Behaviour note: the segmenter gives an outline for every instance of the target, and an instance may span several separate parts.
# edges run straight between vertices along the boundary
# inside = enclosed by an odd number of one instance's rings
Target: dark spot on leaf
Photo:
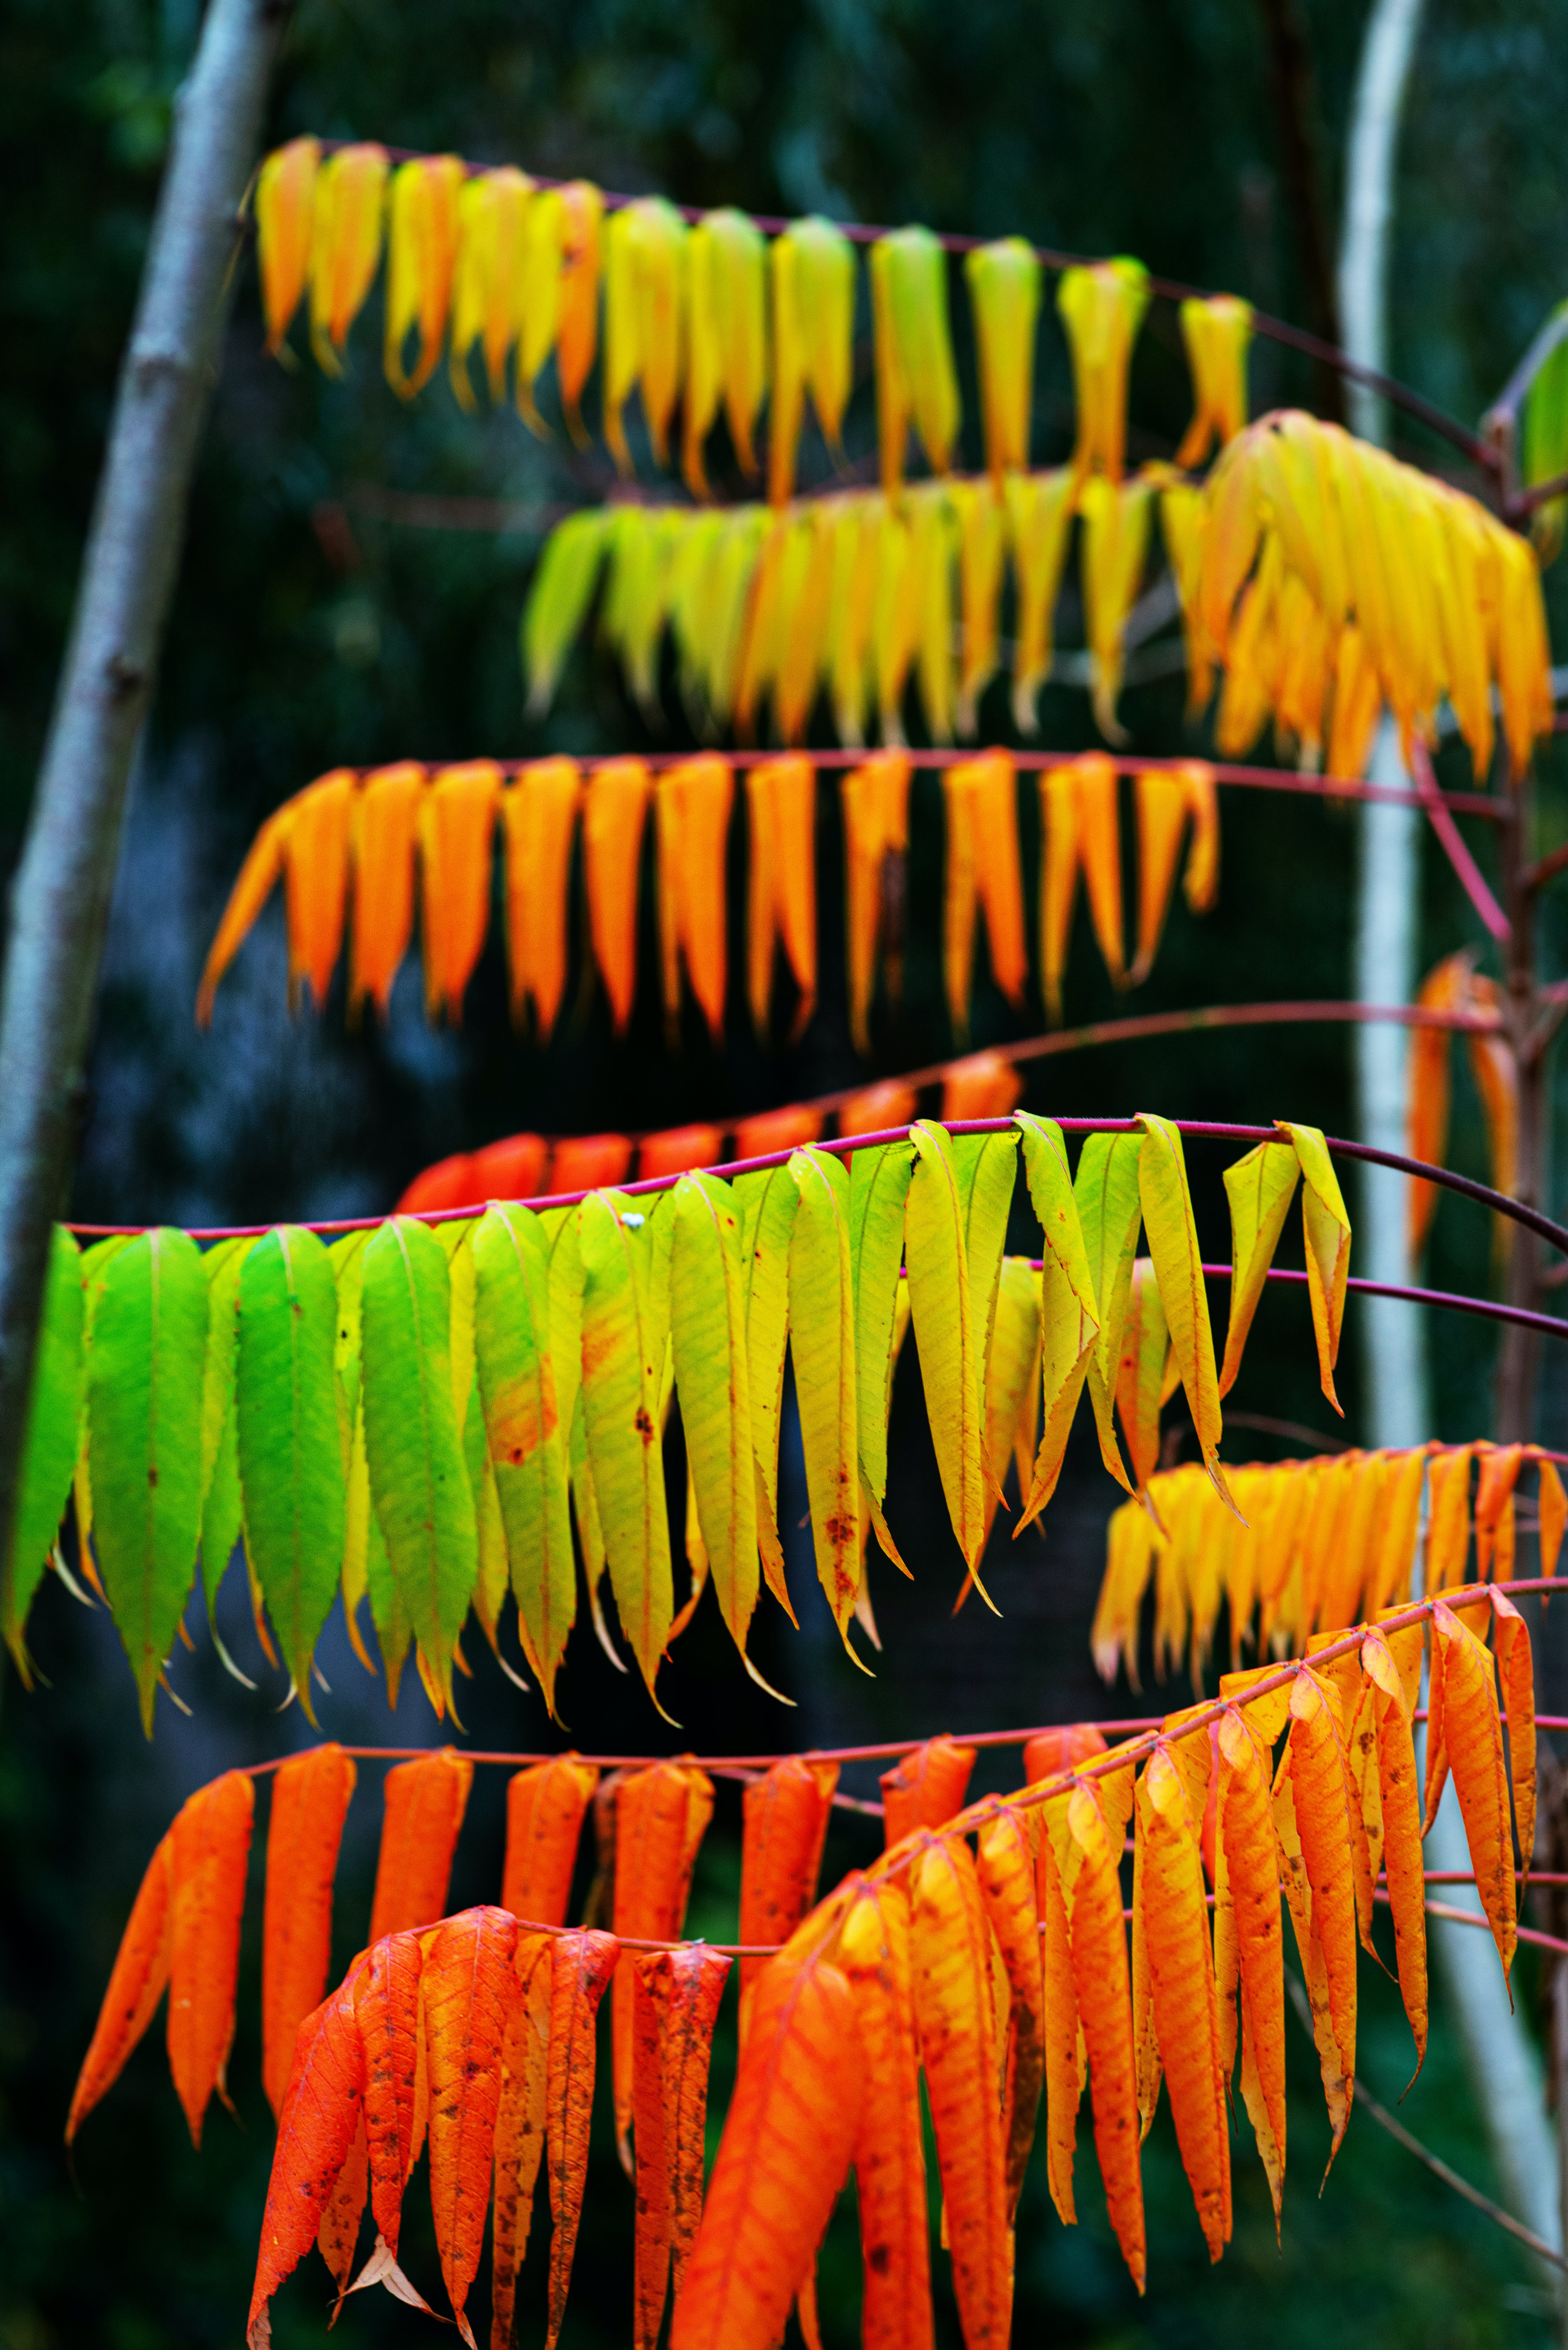
[[[156,1488],[159,1482],[159,1473],[156,1464],[149,1466],[148,1476],[149,1488]]]
[[[645,1407],[639,1409],[636,1417],[636,1425],[645,1442],[651,1442],[653,1436],[653,1427],[651,1419]]]
[[[882,2243],[873,2247],[867,2255],[867,2264],[877,2276],[886,2274],[890,2265],[891,2246]]]

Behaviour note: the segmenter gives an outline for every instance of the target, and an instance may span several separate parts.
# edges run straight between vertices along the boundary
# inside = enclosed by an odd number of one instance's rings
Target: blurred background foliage
[[[604,453],[533,442],[509,411],[462,416],[442,377],[405,411],[381,381],[374,301],[342,384],[264,359],[250,256],[244,257],[161,692],[134,788],[72,1211],[84,1218],[214,1222],[382,1211],[423,1162],[524,1127],[570,1132],[721,1118],[855,1079],[842,1006],[836,818],[822,799],[824,1007],[798,1048],[764,1055],[736,1014],[726,1047],[663,1048],[648,961],[633,1033],[617,1043],[599,1003],[580,1002],[544,1055],[508,1031],[500,952],[487,948],[459,1034],[428,1031],[410,965],[386,1028],[347,1035],[337,990],[324,1017],[287,1021],[275,908],[224,985],[209,1037],[190,1018],[197,972],[245,842],[279,800],[335,763],[680,744],[680,723],[653,737],[604,662],[579,652],[547,724],[524,723],[515,631],[544,512],[608,489]],[[954,10],[922,0],[589,0],[571,10],[485,0],[301,0],[288,29],[267,132],[365,136],[698,202],[1007,234],[1090,255],[1117,252],[1329,331],[1345,129],[1365,11],[1345,0],[1070,0],[1046,16],[993,0]],[[200,2158],[185,2145],[161,2047],[145,2046],[67,2166],[58,2139],[70,2086],[140,1870],[178,1801],[219,1769],[307,1742],[262,1665],[234,1576],[222,1601],[229,1648],[262,1682],[252,1695],[223,1675],[199,1623],[149,1749],[112,1633],[51,1584],[34,1619],[43,1686],[0,1697],[0,2350],[234,2342],[242,2324],[271,2143],[258,2078],[256,1935],[247,1938],[230,2118],[215,2113]],[[176,91],[198,29],[197,0],[11,0],[0,22],[0,249],[8,328],[0,390],[0,855],[16,854]],[[1305,2036],[1293,2049],[1293,2167],[1281,2251],[1251,2147],[1238,2142],[1237,2241],[1210,2274],[1164,2113],[1146,2150],[1152,2291],[1136,2302],[1088,2182],[1078,2231],[1059,2228],[1036,2170],[1019,2236],[1018,2337],[1102,2345],[1318,2342],[1327,2328],[1408,2345],[1546,2340],[1550,2304],[1524,2256],[1360,2119],[1317,2200],[1326,2136]],[[563,1687],[580,1746],[729,1751],[1041,1722],[1129,1706],[1093,1682],[1086,1639],[1112,1489],[1076,1448],[1042,1543],[997,1533],[987,1578],[1006,1617],[949,1613],[959,1579],[909,1359],[895,1398],[889,1515],[916,1572],[910,1586],[873,1567],[886,1650],[875,1682],[852,1672],[813,1593],[797,1444],[785,1434],[784,1501],[804,1629],[759,1617],[758,1662],[800,1705],[786,1716],[744,1682],[709,1609],[676,1649],[663,1686],[679,1737],[580,1633]],[[1432,0],[1422,29],[1399,170],[1392,314],[1395,371],[1473,422],[1564,283],[1566,55],[1551,0]],[[1355,825],[1319,805],[1228,793],[1220,909],[1201,924],[1178,908],[1140,1008],[1347,992]],[[1052,1061],[1030,1084],[1036,1109],[1351,1122],[1346,1033],[1303,1030],[1184,1039]],[[937,959],[940,793],[916,780],[907,999],[866,1076],[915,1066],[950,1051]],[[619,2343],[629,2331],[632,2200],[607,2143],[591,2180],[566,2342]],[[1327,1430],[1303,1301],[1272,1295],[1260,1314],[1237,1406]],[[328,1734],[426,1743],[440,1734],[411,1676],[394,1727],[334,1620],[322,1650]],[[1186,419],[1187,384],[1173,313],[1155,306],[1134,367],[1132,455],[1168,455]],[[1440,2021],[1409,2124],[1483,2186],[1489,2166],[1457,2052]],[[1438,1434],[1485,1432],[1490,1341],[1454,1318],[1433,1334]],[[462,1700],[467,1733],[486,1747],[546,1742],[544,1711],[481,1658]],[[358,1947],[369,1901],[380,1765],[365,1764],[339,1879],[338,1956]],[[499,1878],[503,1774],[481,1771],[458,1858],[453,1903],[493,1897]],[[732,1931],[740,1805],[728,1788],[699,1872],[692,1929]],[[1486,1220],[1449,1198],[1438,1211],[1430,1278],[1484,1290],[1493,1276]],[[1048,311],[1041,336],[1034,462],[1064,457],[1072,431],[1064,350]],[[389,519],[387,492],[506,502],[507,528],[431,530]],[[1129,688],[1122,711],[1139,750],[1187,745],[1180,678]],[[1336,389],[1289,353],[1254,348],[1253,402],[1333,406]],[[1409,2061],[1403,2022],[1367,1978],[1365,2074],[1391,2100]],[[1426,858],[1425,960],[1480,936],[1446,865]],[[840,2216],[823,2258],[828,2350],[855,2338],[852,2216]],[[374,2295],[344,2312],[347,2344],[430,2339],[423,2322]],[[326,2272],[313,2266],[279,2300],[280,2345],[322,2339]],[[1082,920],[1067,987],[1070,1020],[1118,1010]],[[1092,739],[1082,692],[1053,686],[1043,699],[1044,740],[1074,748]],[[1225,1253],[1220,1149],[1191,1159],[1205,1243]],[[1479,1107],[1459,1074],[1454,1160],[1485,1171]],[[1560,753],[1542,774],[1542,847],[1568,832]],[[870,1825],[845,1815],[828,1868],[866,1856]],[[1564,1429],[1563,1365],[1548,1362],[1542,1432]],[[982,983],[975,1042],[1017,1032]],[[1552,1622],[1545,1696],[1568,1711],[1568,1677]],[[973,461],[974,382],[962,301],[955,304]],[[1449,452],[1398,423],[1397,446],[1441,468]],[[867,384],[851,417],[851,452],[871,450]],[[1341,1390],[1357,1429],[1354,1311]],[[1282,1449],[1233,1423],[1229,1457]],[[1564,966],[1561,918],[1547,913],[1549,976]],[[414,2235],[410,2265],[433,2279],[429,2236]],[[1006,740],[1000,688],[983,731]],[[1069,598],[1058,639],[1082,641]]]

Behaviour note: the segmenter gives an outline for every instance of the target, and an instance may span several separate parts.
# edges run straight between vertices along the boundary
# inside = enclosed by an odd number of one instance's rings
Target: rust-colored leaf
[[[603,1992],[616,1967],[619,1946],[614,1936],[585,1928],[554,1939],[546,2099],[547,2171],[553,2229],[549,2269],[547,2350],[554,2350],[564,2314],[585,2188],[597,2051],[595,2020]]]
[[[1282,1863],[1281,1884],[1288,1905],[1311,2010],[1314,2034],[1332,2133],[1329,2168],[1337,2153],[1348,2121],[1353,2086],[1353,2066],[1341,2053],[1334,2033],[1324,1958],[1314,1918],[1313,1897],[1296,1819],[1291,1759],[1288,1748],[1278,1765],[1270,1799]]]
[[[863,2350],[930,2350],[933,2335],[925,2158],[910,1970],[909,1899],[901,1883],[890,1882],[867,1887],[852,1907],[841,1935],[837,1958],[853,1992],[861,2057],[862,2104],[854,2155],[864,2274],[861,2333]]]
[[[766,1945],[786,1941],[814,1903],[838,1765],[790,1755],[744,1788],[739,1939],[743,1944]],[[767,1963],[765,1959],[742,1959],[739,1965],[742,1999]]]
[[[1095,1723],[1081,1723],[1037,1733],[1025,1743],[1023,1752],[1025,1780],[1031,1783],[1075,1768],[1078,1764],[1106,1751],[1106,1742],[1103,1733]]]
[[[421,1980],[424,1957],[419,1935],[406,1930],[385,1938],[371,1947],[358,1978],[354,2009],[364,2055],[364,2106],[372,2210],[380,2237],[394,2254],[399,2241],[402,2197],[414,2158],[416,2085],[421,2065]]]
[[[204,2112],[214,2090],[226,2098],[224,2074],[234,2032],[239,1940],[254,1807],[254,1783],[246,1773],[234,1770],[192,1795],[177,1816],[172,1828],[172,1923],[167,2044],[171,2074],[195,2144],[199,2148]]]
[[[421,1990],[429,2070],[431,2195],[438,2254],[458,2330],[472,2350],[474,2338],[465,2314],[466,2297],[478,2268],[491,2185],[504,2039],[521,1989],[513,1963],[516,1937],[516,1920],[497,1907],[478,1907],[444,1921],[432,1937],[424,1961]]]
[[[569,1752],[515,1773],[508,1783],[506,1846],[501,1906],[524,1923],[556,1927],[565,1923],[583,1819],[598,1782],[599,1771]]]
[[[352,1978],[305,2020],[300,2028],[290,2082],[284,2100],[263,2221],[256,2274],[247,2323],[248,2350],[264,2350],[270,2340],[268,2303],[314,2242],[358,2128],[365,2077],[364,2055],[355,2015],[355,1988]]]
[[[656,2350],[671,2267],[675,2293],[680,2293],[701,2218],[707,2088],[713,2026],[732,1962],[728,1957],[697,1944],[676,1950],[640,1954],[634,1960],[634,2124],[637,2140],[636,2350]]]
[[[945,1735],[933,1739],[904,1757],[893,1771],[882,1774],[880,1782],[885,1809],[885,1841],[888,1849],[917,1827],[937,1828],[961,1810],[977,1750],[957,1743]]]
[[[1143,1918],[1156,2028],[1179,2147],[1211,2260],[1219,2260],[1231,2232],[1231,2189],[1228,2128],[1220,2068],[1216,2008],[1201,1863],[1185,1788],[1176,1763],[1162,1745],[1151,1757],[1137,1791],[1147,1877]]]
[[[83,2120],[113,2084],[147,2030],[169,1981],[173,1920],[172,1881],[173,1830],[169,1831],[157,1846],[142,1879],[119,1949],[92,2037],[77,2082],[65,2130],[66,2144],[71,2144]]]
[[[446,1902],[452,1857],[472,1782],[472,1762],[449,1747],[389,1770],[385,1783],[383,1823],[369,1934],[372,1944],[389,1933],[427,1926],[441,1917]]]
[[[712,1783],[695,1766],[670,1761],[625,1775],[615,1792],[615,1873],[612,1925],[617,1938],[638,1940],[673,1940],[680,1935],[697,1850],[712,1813]],[[612,1998],[612,2060],[617,2127],[623,2164],[630,2173],[629,2137],[632,2116],[632,2014],[634,1977],[630,1967],[617,1971]]]
[[[341,2298],[349,2288],[369,2189],[368,2146],[364,2117],[361,2112],[349,2149],[324,2211],[317,2235],[317,2246]]]
[[[511,2007],[502,2048],[501,2085],[494,2136],[494,2180],[492,2350],[511,2350],[517,2281],[529,2241],[536,2182],[545,2146],[547,2071],[555,1936],[520,1933],[512,1962],[519,1988]]]
[[[978,1842],[977,1873],[988,1918],[1005,1968],[1010,1991],[1004,2136],[1009,2221],[1014,2219],[1035,2131],[1037,2109],[1045,2072],[1046,2000],[1033,1852],[1025,1815],[1005,1810],[982,1828]]]
[[[1088,2058],[1096,2145],[1111,2223],[1139,2294],[1145,2290],[1146,2244],[1139,2158],[1140,2138],[1127,1950],[1119,1879],[1120,1826],[1113,1845],[1095,1787],[1086,1782],[1074,1788],[1067,1805],[1067,1828],[1078,1856],[1071,1929],[1075,1993]]]
[[[771,2350],[783,2335],[790,2307],[805,2282],[848,2168],[863,2104],[862,2068],[850,1987],[842,1971],[824,1960],[792,1949],[771,1960],[755,1988],[748,2035],[691,2259],[676,2301],[669,2350]]]
[[[1049,1807],[1057,1816],[1046,1819],[1040,1836],[1038,1861],[1038,1907],[1041,1914],[1044,2022],[1044,2065],[1047,2110],[1047,2180],[1053,2201],[1064,2224],[1076,2224],[1073,2176],[1083,2074],[1079,2061],[1080,2027],[1066,1901],[1056,1846],[1067,1804],[1060,1797]]]
[[[1424,1867],[1417,1769],[1407,1700],[1390,1646],[1380,1635],[1368,1634],[1361,1651],[1364,1669],[1374,1685],[1379,1791],[1383,1831],[1382,1854],[1396,1940],[1397,1965],[1401,1994],[1417,2048],[1417,2073],[1424,2060],[1428,2030],[1428,1985]],[[1413,1627],[1419,1643],[1420,1626]]]
[[[911,1957],[915,2011],[942,2180],[955,2294],[967,2350],[1003,2350],[1010,2337],[1012,2272],[995,2036],[989,1931],[972,1858],[965,1843],[952,1838],[929,1846],[913,1868]]]
[[[298,2024],[319,2002],[326,1989],[330,1956],[333,1886],[344,1820],[356,1781],[355,1765],[335,1742],[291,1759],[274,1776],[271,1799],[263,1952],[263,2084],[276,2118],[287,2086]]]

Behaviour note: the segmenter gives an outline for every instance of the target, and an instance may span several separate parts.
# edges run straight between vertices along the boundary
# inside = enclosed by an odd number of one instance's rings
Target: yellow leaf
[[[1225,1351],[1218,1393],[1222,1399],[1236,1381],[1246,1341],[1301,1170],[1294,1151],[1283,1144],[1264,1142],[1224,1171],[1223,1180],[1230,1204],[1232,1241],[1232,1276]]]
[[[1221,1419],[1206,1290],[1179,1132],[1172,1122],[1150,1114],[1137,1114],[1144,1138],[1137,1155],[1139,1196],[1154,1267],[1176,1357],[1205,1465],[1221,1496],[1234,1507],[1218,1457]]]
[[[587,1460],[618,1611],[650,1696],[673,1615],[672,1578],[661,1443],[661,1399],[665,1344],[657,1318],[642,1213],[618,1194],[589,1193],[577,1212],[582,1270],[582,1399]]]
[[[744,1286],[740,1262],[739,1221],[730,1188],[715,1178],[685,1175],[675,1187],[670,1279],[670,1334],[691,1480],[701,1540],[723,1617],[742,1657],[758,1590],[757,1499],[752,1440]]]
[[[1348,1216],[1321,1129],[1282,1120],[1275,1123],[1292,1139],[1304,1179],[1303,1203],[1309,1288],[1323,1392],[1335,1409],[1343,1415],[1334,1389],[1333,1372],[1338,1352],[1350,1258],[1351,1230]]]
[[[1087,1373],[1104,1465],[1129,1493],[1134,1490],[1122,1463],[1112,1421],[1112,1402],[1142,1212],[1139,1184],[1140,1142],[1136,1135],[1091,1134],[1085,1141],[1073,1187],[1098,1315],[1098,1333]]]
[[[854,1657],[847,1632],[860,1584],[855,1308],[850,1242],[850,1182],[840,1158],[810,1148],[794,1153],[786,1170],[798,1193],[788,1258],[789,1317],[806,1482],[818,1575],[846,1649]]]
[[[905,1212],[906,1250],[910,1304],[929,1419],[950,1517],[966,1565],[973,1576],[985,1542],[986,1498],[981,1412],[982,1394],[980,1355],[984,1330],[974,1310],[966,1234],[968,1200],[952,1139],[933,1121],[920,1119],[910,1131],[918,1155]]]

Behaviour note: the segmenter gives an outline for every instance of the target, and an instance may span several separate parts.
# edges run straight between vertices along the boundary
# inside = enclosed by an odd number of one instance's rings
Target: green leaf
[[[200,1253],[185,1233],[162,1228],[139,1236],[103,1265],[92,1314],[87,1386],[88,1447],[91,1461],[94,1538],[102,1584],[137,1683],[143,1729],[151,1736],[155,1692],[194,1577],[201,1516],[201,1423],[208,1316],[207,1285]]]
[[[240,1277],[234,1416],[247,1550],[306,1718],[315,1723],[310,1685],[314,1648],[335,1596],[344,1552],[345,1479],[338,1421],[337,1367],[337,1297],[331,1260],[320,1238],[301,1227],[282,1226],[270,1232],[245,1256]]]
[[[983,1594],[975,1573],[983,1548],[987,1518],[977,1337],[964,1230],[964,1203],[951,1137],[936,1122],[922,1119],[910,1130],[918,1156],[906,1210],[906,1256],[911,1311],[930,1430],[950,1518],[966,1565]]]
[[[788,1253],[788,1317],[817,1574],[847,1651],[854,1658],[846,1629],[860,1589],[859,1498],[854,1294],[849,1238],[850,1181],[839,1157],[808,1148],[793,1153],[787,1170],[799,1196]]]
[[[82,1334],[84,1392],[74,1490],[74,1503],[79,1539],[85,1549],[92,1532],[91,1477],[85,1397],[85,1387],[94,1315],[109,1263],[130,1244],[133,1234],[114,1234],[94,1243],[82,1253],[82,1273],[84,1307]]]
[[[787,1165],[736,1178],[732,1191],[741,1221],[741,1263],[746,1305],[748,1376],[753,1451],[758,1484],[756,1519],[763,1573],[769,1587],[794,1624],[796,1620],[788,1593],[784,1555],[778,1530],[778,1454],[784,1376],[789,1330],[789,1251],[800,1195]]]
[[[1041,1432],[1029,1491],[1013,1537],[1037,1518],[1053,1496],[1059,1479],[1070,1431],[1097,1340],[1098,1322],[1085,1307],[1080,1287],[1055,1255],[1047,1248],[1041,1272],[1041,1346],[1042,1408]]]
[[[522,648],[529,691],[528,710],[535,717],[548,708],[563,665],[586,617],[597,583],[615,518],[615,508],[607,506],[574,513],[557,526],[546,541],[522,622]]]
[[[6,1612],[3,1633],[25,1682],[30,1681],[24,1632],[32,1600],[54,1546],[69,1494],[78,1447],[83,1376],[83,1276],[81,1257],[74,1238],[64,1227],[55,1226],[52,1233],[21,1456],[11,1573],[4,1579]]]
[[[478,1227],[472,1253],[476,1275],[473,1329],[478,1380],[490,1462],[526,1649],[550,1711],[556,1712],[555,1681],[576,1614],[576,1590],[568,1506],[566,1432],[561,1427],[552,1348],[552,1258],[539,1217],[524,1207],[491,1205]]]
[[[1007,1256],[1001,1266],[985,1393],[985,1441],[1000,1488],[1025,1413],[1031,1385],[1036,1376],[1041,1344],[1039,1278],[1027,1257]],[[994,1519],[994,1500],[988,1507],[988,1518]]]
[[[1020,1110],[1013,1115],[1022,1134],[1026,1180],[1031,1200],[1041,1224],[1046,1252],[1055,1259],[1088,1321],[1098,1330],[1098,1300],[1068,1164],[1064,1139],[1059,1123]]]
[[[682,1176],[672,1195],[669,1287],[674,1368],[698,1523],[722,1614],[744,1660],[747,1633],[758,1596],[757,1483],[753,1450],[744,1287],[740,1259],[740,1225],[729,1186],[719,1180]]]
[[[370,1494],[397,1593],[443,1704],[450,1703],[452,1650],[478,1576],[477,1525],[453,1408],[449,1331],[450,1287],[446,1255],[427,1227],[414,1219],[396,1216],[378,1231],[364,1252],[362,1276],[362,1398]],[[379,1631],[383,1616],[376,1610],[374,1545],[369,1552],[372,1607]]]
[[[1218,1383],[1221,1399],[1236,1382],[1245,1345],[1300,1173],[1297,1153],[1289,1143],[1261,1143],[1224,1171],[1222,1178],[1230,1206],[1232,1243],[1232,1272],[1225,1354]]]
[[[1140,1138],[1137,1133],[1120,1135],[1091,1134],[1085,1139],[1073,1185],[1098,1315],[1098,1334],[1086,1370],[1104,1466],[1130,1494],[1133,1489],[1121,1459],[1112,1419],[1114,1391],[1141,1218],[1138,1177]]]
[[[878,1543],[905,1573],[909,1573],[886,1526],[883,1510],[888,1477],[887,1434],[891,1347],[901,1278],[905,1210],[914,1166],[914,1146],[902,1142],[856,1151],[849,1162],[851,1266],[856,1312],[857,1423],[858,1461]]]
[[[211,1638],[226,1669],[242,1681],[248,1681],[227,1654],[215,1627],[216,1596],[241,1536],[243,1523],[234,1399],[234,1378],[239,1285],[246,1259],[255,1245],[254,1238],[243,1237],[218,1243],[202,1257],[208,1289],[208,1335],[204,1365],[202,1426],[202,1513],[200,1547],[202,1586]]]
[[[673,1590],[660,1429],[664,1344],[649,1295],[652,1271],[642,1211],[596,1191],[578,1209],[578,1239],[582,1265],[582,1394],[587,1462],[620,1623],[651,1696],[673,1614]]]

